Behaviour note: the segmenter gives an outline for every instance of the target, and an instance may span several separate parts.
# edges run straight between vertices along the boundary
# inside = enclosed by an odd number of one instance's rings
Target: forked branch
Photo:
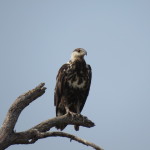
[[[92,143],[80,138],[70,134],[62,132],[48,132],[51,128],[61,124],[76,125],[77,125],[90,128],[94,126],[94,123],[91,121],[86,117],[81,115],[77,115],[73,116],[68,114],[58,117],[53,118],[42,122],[26,131],[22,132],[14,132],[14,128],[17,122],[19,116],[25,107],[26,107],[32,102],[45,93],[46,87],[44,87],[45,83],[42,83],[35,88],[18,97],[15,101],[11,106],[7,114],[3,124],[1,128],[0,129],[0,150],[4,150],[5,149],[11,145],[18,144],[32,144],[36,142],[37,140],[48,137],[57,136],[69,138],[85,145],[90,146],[97,150],[103,150],[100,147]]]

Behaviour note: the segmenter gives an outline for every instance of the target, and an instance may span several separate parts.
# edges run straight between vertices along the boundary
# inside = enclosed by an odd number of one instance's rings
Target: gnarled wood
[[[48,132],[51,128],[61,124],[76,125],[90,128],[94,126],[94,123],[87,118],[87,117],[80,115],[73,115],[68,114],[58,117],[53,118],[42,122],[35,126],[23,132],[14,132],[14,128],[17,122],[18,118],[20,114],[23,110],[26,107],[32,102],[45,93],[46,87],[44,87],[45,83],[41,83],[35,88],[18,97],[11,106],[8,112],[1,128],[0,129],[0,150],[4,150],[5,149],[11,145],[18,144],[31,144],[36,142],[37,140],[48,137],[57,136],[66,137],[79,142],[88,146],[90,146],[96,149],[97,150],[102,150],[100,147],[94,144],[82,139],[70,134],[62,132]]]

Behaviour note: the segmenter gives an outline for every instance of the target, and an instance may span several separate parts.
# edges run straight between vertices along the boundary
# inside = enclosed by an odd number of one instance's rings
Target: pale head
[[[87,56],[87,53],[85,49],[81,48],[77,48],[72,52],[71,57],[71,61],[74,61],[78,59],[83,59],[86,54]]]

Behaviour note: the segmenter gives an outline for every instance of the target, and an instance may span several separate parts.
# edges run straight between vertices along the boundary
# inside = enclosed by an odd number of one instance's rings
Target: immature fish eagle
[[[92,77],[91,69],[90,65],[86,64],[84,57],[88,53],[82,48],[77,48],[72,52],[70,61],[62,66],[59,70],[56,80],[56,84],[54,96],[54,104],[56,107],[56,116],[61,116],[67,113],[75,114],[74,113],[80,114],[80,113],[82,110],[86,101],[87,97],[88,96],[91,82],[91,75]],[[63,130],[66,126],[66,124],[62,124],[64,125],[57,126],[57,129]],[[75,130],[77,131],[79,130],[79,126],[74,126]]]

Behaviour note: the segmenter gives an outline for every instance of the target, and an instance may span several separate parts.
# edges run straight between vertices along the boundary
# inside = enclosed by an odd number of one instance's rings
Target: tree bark
[[[73,116],[69,114],[66,114],[62,116],[53,118],[42,122],[35,126],[25,131],[21,132],[16,132],[15,133],[14,128],[17,122],[18,118],[25,107],[26,107],[32,102],[45,93],[46,89],[46,87],[44,87],[45,83],[42,83],[38,85],[38,86],[31,90],[23,94],[16,99],[9,109],[6,116],[1,128],[0,129],[0,150],[3,150],[14,144],[32,144],[36,142],[38,140],[44,138],[56,136],[64,137],[69,138],[85,145],[90,146],[97,150],[101,150],[103,149],[93,143],[89,142],[85,140],[70,134],[62,132],[50,132],[49,130],[53,127],[55,127],[61,124],[76,125],[85,127],[89,128],[94,126],[94,123],[87,118],[87,117],[80,115],[75,115]]]

